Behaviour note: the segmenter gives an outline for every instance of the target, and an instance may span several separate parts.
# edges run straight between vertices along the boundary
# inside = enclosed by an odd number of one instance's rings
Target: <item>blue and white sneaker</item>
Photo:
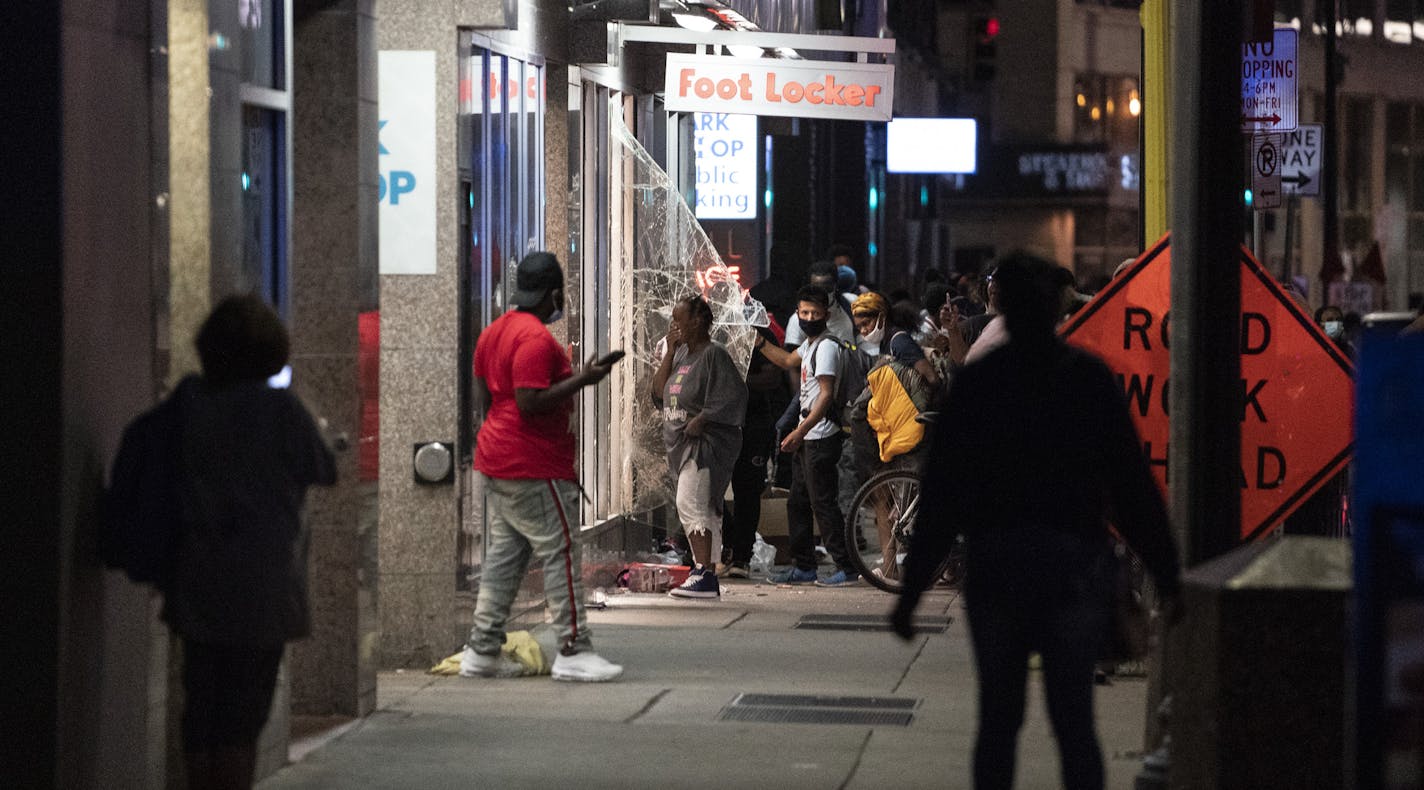
[[[860,577],[858,573],[841,570],[837,570],[834,574],[826,578],[816,580],[814,585],[822,587],[844,587],[856,585],[860,583]]]
[[[669,596],[677,598],[714,599],[720,597],[720,588],[716,574],[710,568],[698,567],[692,570],[682,585],[669,591]]]
[[[786,584],[797,585],[815,582],[817,578],[816,572],[812,570],[802,570],[793,565],[768,577],[767,582],[773,584]]]

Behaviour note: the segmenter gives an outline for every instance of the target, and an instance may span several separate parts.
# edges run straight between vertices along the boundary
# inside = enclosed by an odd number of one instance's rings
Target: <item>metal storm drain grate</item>
[[[797,629],[887,632],[891,629],[885,615],[823,614],[808,614],[802,616],[793,628]],[[946,616],[922,616],[913,618],[913,624],[917,632],[926,633],[945,633],[952,619]]]
[[[913,721],[913,710],[919,706],[920,699],[885,697],[848,697],[766,694],[741,694],[720,712],[719,720],[769,723],[907,726]]]

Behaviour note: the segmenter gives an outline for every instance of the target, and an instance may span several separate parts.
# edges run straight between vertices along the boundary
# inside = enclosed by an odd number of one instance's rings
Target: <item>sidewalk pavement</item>
[[[596,651],[627,668],[620,681],[604,684],[558,683],[545,676],[507,680],[459,678],[396,670],[379,675],[377,711],[322,744],[296,743],[292,752],[306,755],[259,785],[264,790],[291,788],[576,788],[587,790],[697,786],[720,788],[968,788],[975,727],[975,681],[961,603],[952,590],[927,593],[917,615],[953,619],[946,631],[904,643],[887,632],[795,628],[803,616],[858,616],[879,623],[892,605],[892,596],[865,585],[835,589],[777,586],[724,580],[721,601],[683,601],[650,594],[611,595],[608,609],[590,611]],[[741,693],[911,700],[908,724],[770,723],[718,720]],[[1111,788],[1130,789],[1140,764],[1147,683],[1142,678],[1121,678],[1097,689],[1097,721]],[[1058,763],[1037,673],[1031,673],[1030,701],[1020,743],[1016,788],[1058,788]],[[552,659],[553,634],[543,626],[535,631]]]

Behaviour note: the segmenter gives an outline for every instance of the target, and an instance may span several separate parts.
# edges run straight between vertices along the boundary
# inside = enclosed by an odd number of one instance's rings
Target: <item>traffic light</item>
[[[972,54],[971,75],[976,82],[987,82],[994,78],[996,71],[995,61],[997,41],[1000,31],[999,19],[994,16],[977,17],[973,20],[972,33],[973,38],[971,50]]]

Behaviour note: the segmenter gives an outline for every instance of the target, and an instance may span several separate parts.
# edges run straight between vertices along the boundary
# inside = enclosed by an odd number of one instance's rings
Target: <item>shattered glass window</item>
[[[639,513],[671,501],[672,489],[661,432],[661,417],[647,390],[657,368],[673,305],[682,297],[698,292],[708,301],[714,316],[712,339],[726,348],[744,373],[750,360],[755,336],[753,328],[769,325],[765,308],[743,289],[725,265],[667,173],[653,159],[615,112],[609,112],[616,189],[622,189],[622,217],[610,217],[611,224],[631,230],[631,242],[618,246],[619,260],[610,260],[610,323],[609,348],[623,348],[629,356],[612,370],[614,457],[621,467],[621,486],[615,495],[622,513]]]

